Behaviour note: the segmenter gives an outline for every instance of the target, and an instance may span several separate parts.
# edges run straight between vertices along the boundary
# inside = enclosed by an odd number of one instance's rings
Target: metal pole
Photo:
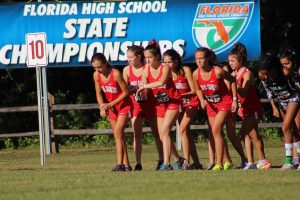
[[[39,126],[40,144],[41,166],[42,164],[42,167],[45,163],[45,146],[44,129],[43,117],[42,96],[41,78],[41,71],[40,67],[36,67],[36,71],[37,87],[38,105],[38,110]]]
[[[48,95],[47,78],[47,71],[46,67],[42,67],[42,82],[43,100],[43,118],[45,135],[46,153],[48,155],[52,153],[51,144],[50,129],[50,125],[49,108]]]
[[[179,128],[179,123],[177,119],[176,121],[176,142],[177,150],[182,150],[181,138]]]

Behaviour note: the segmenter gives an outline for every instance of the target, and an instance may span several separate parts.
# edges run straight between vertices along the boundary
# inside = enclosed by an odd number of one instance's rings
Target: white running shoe
[[[293,164],[285,164],[278,170],[283,171],[291,170],[295,169],[293,166]]]
[[[257,167],[255,163],[247,163],[245,167],[242,169],[244,170],[257,169]]]

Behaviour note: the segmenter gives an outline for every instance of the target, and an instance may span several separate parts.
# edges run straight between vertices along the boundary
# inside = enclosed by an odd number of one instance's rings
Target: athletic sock
[[[299,158],[300,156],[300,141],[293,143],[293,147],[296,148],[298,155]]]
[[[292,164],[292,150],[293,144],[285,144],[285,156],[286,154],[285,160],[285,164]]]
[[[293,157],[292,160],[293,164],[299,164],[299,161],[300,163],[299,157]]]

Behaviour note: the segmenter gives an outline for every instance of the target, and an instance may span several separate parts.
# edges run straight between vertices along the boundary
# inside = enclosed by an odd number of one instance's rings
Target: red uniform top
[[[239,92],[238,94],[239,104],[240,104],[239,107],[240,107],[247,110],[255,110],[261,112],[262,112],[262,106],[260,100],[257,95],[255,86],[254,85],[250,85],[246,95],[245,97],[240,96]],[[250,70],[246,69],[241,73],[241,74],[237,80],[236,79],[237,85],[238,87],[242,87],[244,79],[244,75]]]
[[[170,78],[169,78],[166,83],[162,86],[161,87],[155,88],[152,89],[155,96],[156,96],[159,94],[166,93],[170,100],[170,102],[176,103],[178,102],[179,104],[180,96],[180,95],[176,88],[174,83],[172,79]],[[148,69],[148,79],[149,83],[155,82],[159,80],[161,78],[162,74],[162,70],[164,66],[162,65],[160,65],[159,74],[157,78],[154,78],[151,73],[150,68],[149,66]]]
[[[147,100],[143,101],[142,101],[139,103],[136,101],[134,95],[130,95],[130,98],[132,103],[135,109],[136,108],[145,107],[150,103],[155,103],[153,91],[152,90],[148,90],[147,95]],[[128,80],[129,84],[131,87],[135,87],[137,89],[134,91],[137,91],[139,87],[139,85],[142,80],[142,75],[138,76],[135,75],[133,71],[131,64],[129,67],[129,75]],[[142,67],[145,68],[145,66]]]
[[[216,103],[228,103],[232,102],[232,95],[230,91],[228,89],[224,81],[225,80],[220,80],[216,77],[215,68],[212,68],[211,73],[209,80],[203,80],[201,76],[200,70],[198,70],[198,82],[200,87],[204,94],[206,98],[207,102],[215,104]]]
[[[189,92],[191,90],[187,80],[184,75],[180,74],[178,76],[177,74],[177,79],[173,81],[175,85],[177,90],[179,91],[180,95]],[[199,101],[196,95],[192,95],[189,97],[181,97],[181,105],[184,107],[190,107],[190,106],[194,107],[199,105]]]
[[[108,102],[110,102],[114,100],[120,96],[122,92],[121,89],[116,81],[115,82],[114,75],[114,69],[112,69],[110,74],[109,76],[109,80],[106,82],[103,81],[99,72],[98,74],[98,78],[99,84],[104,93],[106,98]],[[114,107],[118,110],[126,106],[129,106],[130,104],[128,100],[124,99],[115,105]]]

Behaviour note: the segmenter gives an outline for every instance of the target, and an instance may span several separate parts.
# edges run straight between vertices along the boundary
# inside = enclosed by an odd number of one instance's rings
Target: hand
[[[239,108],[238,110],[238,114],[241,118],[242,116],[242,108]]]
[[[100,110],[100,115],[102,118],[106,118],[107,116],[107,112],[103,110]]]
[[[231,109],[231,113],[232,111],[233,113],[237,111],[238,106],[237,105],[237,101],[232,101]]]
[[[145,87],[144,89],[145,85],[144,83],[140,83],[139,85],[139,89],[137,91],[135,95],[138,96],[140,96],[140,94],[142,91],[143,89],[144,91]]]
[[[137,90],[138,87],[137,86],[129,85],[128,88],[128,90],[130,94],[134,94]]]
[[[205,108],[207,104],[206,100],[200,100],[200,105],[202,109],[206,109]]]
[[[236,77],[237,73],[238,72],[234,71],[230,74],[234,77]]]
[[[110,108],[110,104],[108,103],[103,103],[105,104],[101,104],[99,108],[101,112],[102,111],[105,111],[109,109]]]

